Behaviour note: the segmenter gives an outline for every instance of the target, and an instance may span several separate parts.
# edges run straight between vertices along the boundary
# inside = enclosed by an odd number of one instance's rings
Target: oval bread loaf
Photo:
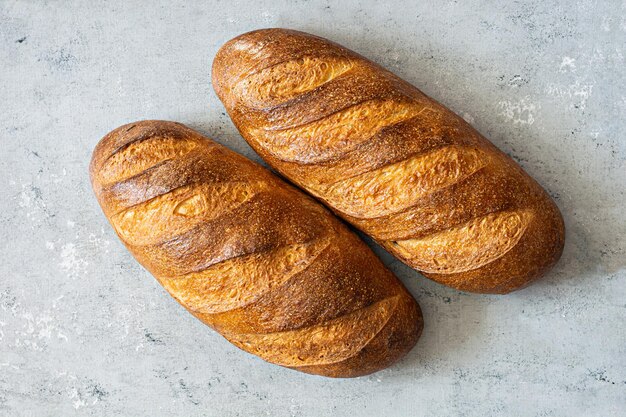
[[[419,306],[398,280],[360,239],[322,206],[260,166],[178,123],[158,121],[144,121],[123,126],[106,135],[95,148],[90,167],[92,185],[101,207],[120,238],[130,251],[186,309],[238,347],[272,363],[306,372],[333,377],[354,377],[384,369],[414,347],[423,327]]]
[[[219,50],[213,64],[212,79],[214,88],[241,134],[268,164],[331,208],[340,216],[373,238],[398,258],[433,280],[467,292],[506,293],[524,286],[550,268],[560,257],[564,240],[564,226],[560,212],[546,192],[509,157],[495,147],[462,119],[400,78],[346,48],[316,36],[284,29],[267,29],[247,33],[228,42]]]

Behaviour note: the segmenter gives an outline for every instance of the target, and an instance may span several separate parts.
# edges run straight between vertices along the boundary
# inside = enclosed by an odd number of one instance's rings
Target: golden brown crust
[[[397,257],[432,279],[461,290],[491,293],[506,293],[525,286],[552,266],[561,255],[564,239],[564,224],[559,210],[544,190],[511,159],[496,148],[462,119],[406,82],[359,55],[327,40],[300,32],[282,29],[264,29],[244,34],[228,42],[220,49],[213,63],[213,86],[243,137],[270,165],[331,208],[336,213],[372,237]]]
[[[270,362],[305,372],[334,377],[351,377],[363,375],[385,368],[400,358],[415,345],[423,326],[419,306],[402,285],[358,237],[318,203],[282,181],[265,169],[178,123],[158,121],[144,121],[123,126],[106,135],[96,147],[89,167],[92,184],[101,207],[122,241],[133,254],[185,308],[237,346]]]

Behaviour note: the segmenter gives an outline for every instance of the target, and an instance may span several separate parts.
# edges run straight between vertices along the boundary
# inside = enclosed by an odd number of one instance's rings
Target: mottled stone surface
[[[626,122],[625,47],[626,43],[626,3],[618,1],[422,1],[410,6],[386,1],[294,1],[288,6],[272,1],[155,2],[127,1],[23,1],[1,0],[0,5],[0,341],[0,416],[13,416],[343,416],[626,416]],[[276,367],[238,350],[184,311],[122,247],[100,211],[89,187],[87,166],[94,144],[109,130],[136,119],[155,118],[181,121],[238,151],[258,160],[233,127],[210,86],[210,63],[219,45],[238,34],[259,27],[297,28],[333,39],[392,69],[463,116],[524,166],[555,198],[564,215],[568,234],[563,259],[545,279],[508,297],[464,294],[431,282],[376,249],[422,304],[427,327],[417,347],[400,363],[383,372],[355,380],[329,380]]]

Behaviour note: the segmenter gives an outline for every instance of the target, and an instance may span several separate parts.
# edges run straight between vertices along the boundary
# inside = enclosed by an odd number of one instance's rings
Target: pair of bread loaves
[[[376,240],[399,259],[436,281],[466,291],[504,293],[520,288],[545,272],[560,257],[565,231],[560,213],[545,191],[514,162],[453,113],[402,80],[355,53],[326,40],[291,30],[269,29],[241,35],[220,48],[213,65],[213,86],[243,137],[276,170],[330,208],[335,213]],[[92,184],[103,211],[128,249],[184,307],[235,345],[270,362],[306,372],[336,377],[365,375],[391,365],[415,345],[423,326],[419,306],[398,280],[356,235],[319,203],[256,164],[180,124],[171,122],[145,121],[122,126],[104,137],[95,149],[90,167]]]

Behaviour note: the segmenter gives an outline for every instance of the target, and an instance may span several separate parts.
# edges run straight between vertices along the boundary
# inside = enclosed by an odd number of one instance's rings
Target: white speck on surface
[[[53,308],[57,308],[58,303],[65,297],[64,293],[53,300],[52,305]]]
[[[30,208],[32,205],[32,199],[28,192],[27,193],[27,189],[26,185],[22,185],[22,191],[20,194],[20,199],[19,206],[23,208]]]
[[[84,407],[88,404],[86,402],[83,398],[82,399],[80,394],[76,388],[73,388],[69,396],[69,397],[72,401],[73,408],[77,410],[82,407]]]
[[[499,115],[503,117],[514,124],[531,125],[535,122],[535,115],[540,106],[538,103],[531,101],[529,97],[527,96],[517,100],[503,100],[499,101],[497,106],[500,110]]]
[[[94,233],[90,233],[88,237],[88,239],[89,243],[93,245],[93,247],[99,250],[101,250],[105,253],[109,253],[109,247],[111,243],[111,241],[101,236],[98,236]],[[101,230],[101,235],[105,234],[104,230]]]
[[[475,123],[475,118],[470,114],[466,112],[463,112],[462,115],[463,119],[469,123],[471,124]]]
[[[559,66],[559,72],[562,73],[568,72],[572,72],[576,70],[575,59],[567,56],[563,56],[561,63]]]
[[[53,327],[55,327],[51,323],[54,319],[50,316],[41,316],[37,318],[36,323],[39,329],[38,334],[38,339],[46,338],[50,340]]]
[[[31,223],[30,224],[31,228],[33,228],[48,216],[46,203],[42,196],[42,192],[41,188],[32,184],[22,184],[22,189],[19,195],[19,206],[22,210],[21,211]]]
[[[588,99],[590,98],[593,90],[593,85],[591,84],[581,83],[580,80],[576,80],[573,84],[568,85],[564,87],[556,84],[549,84],[545,90],[547,95],[560,99],[568,99],[567,106],[582,110],[585,110]]]
[[[81,275],[84,275],[86,271],[87,261],[80,257],[79,258],[78,252],[74,243],[67,243],[62,246],[60,254],[61,261],[58,263],[62,270],[68,273],[70,277],[75,278]]]

